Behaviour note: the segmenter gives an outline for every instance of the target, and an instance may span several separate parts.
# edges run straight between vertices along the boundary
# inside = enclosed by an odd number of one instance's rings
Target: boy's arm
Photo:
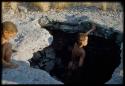
[[[2,51],[2,59],[3,59],[8,62],[10,62],[11,57],[12,53],[11,44],[7,43],[6,42],[3,46]]]
[[[7,46],[6,45],[5,43],[2,48],[2,62],[3,66],[10,66],[10,63],[8,63],[4,60],[5,56],[5,51]]]
[[[10,49],[11,51],[11,45],[7,43],[8,44],[3,45],[2,54],[2,63],[3,67],[12,68],[17,68],[19,66],[10,62],[11,58],[11,54],[13,53],[8,50]],[[6,50],[7,50],[7,51],[6,52]]]
[[[10,67],[11,65],[11,63],[6,62],[3,58],[2,60],[2,65],[6,67]]]
[[[2,48],[2,59],[4,59],[5,55],[6,45],[3,45]]]

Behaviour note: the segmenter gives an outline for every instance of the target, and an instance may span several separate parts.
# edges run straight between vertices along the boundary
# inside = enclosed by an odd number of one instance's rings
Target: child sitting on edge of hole
[[[2,23],[3,28],[2,35],[2,44],[1,42],[2,46],[2,64],[4,68],[17,68],[18,66],[18,65],[11,62],[12,48],[12,46],[9,42],[9,41],[12,37],[16,36],[17,30],[17,28],[15,24],[10,21],[6,21]]]

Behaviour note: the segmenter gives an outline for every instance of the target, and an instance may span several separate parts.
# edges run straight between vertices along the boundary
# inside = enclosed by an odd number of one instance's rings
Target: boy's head
[[[85,33],[79,33],[77,42],[80,47],[86,46],[88,43],[88,35]]]
[[[2,34],[5,39],[9,40],[10,38],[15,36],[17,32],[17,28],[15,24],[9,21],[5,21],[4,23],[3,21],[3,33]]]
[[[88,42],[88,34],[96,29],[96,24],[94,23],[92,23],[92,29],[91,29],[88,31],[84,33],[80,33],[78,34],[78,38],[77,42],[80,47],[87,46]]]

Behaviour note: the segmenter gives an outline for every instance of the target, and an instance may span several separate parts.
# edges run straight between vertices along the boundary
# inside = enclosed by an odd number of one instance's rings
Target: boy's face
[[[78,43],[80,47],[87,46],[88,42],[88,36],[86,34],[82,33],[80,33],[80,36],[78,40]]]
[[[80,46],[81,47],[86,46],[88,43],[88,36],[84,36],[86,37],[80,37],[78,41],[78,43]]]
[[[8,40],[11,39],[11,38],[16,36],[16,32],[11,32],[5,31],[4,34],[4,38]]]

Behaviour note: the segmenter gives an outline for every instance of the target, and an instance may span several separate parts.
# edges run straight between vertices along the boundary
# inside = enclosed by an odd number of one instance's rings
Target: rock
[[[43,26],[41,24],[41,27],[43,27],[50,31],[54,37],[54,41],[55,39],[55,37],[61,37],[58,39],[61,39],[62,35],[58,36],[53,34],[57,34],[59,33],[58,31],[62,31],[63,34],[63,32],[68,33],[70,34],[71,33],[83,32],[87,32],[90,28],[91,30],[92,24],[93,23],[97,24],[96,25],[96,31],[91,33],[90,32],[90,36],[94,36],[105,38],[105,40],[108,39],[106,40],[111,40],[117,44],[113,47],[116,47],[116,50],[111,52],[117,52],[119,55],[117,56],[110,56],[110,53],[107,53],[105,52],[108,50],[103,48],[102,49],[102,53],[101,50],[98,51],[98,48],[97,51],[99,54],[100,55],[105,53],[103,53],[103,49],[106,50],[106,51],[104,51],[106,54],[106,55],[109,55],[109,60],[107,58],[107,63],[110,59],[112,59],[114,63],[112,63],[116,65],[112,67],[110,63],[109,66],[106,70],[110,72],[107,73],[107,76],[105,76],[105,79],[102,78],[104,78],[102,75],[102,77],[100,76],[100,83],[103,83],[110,79],[113,72],[116,67],[118,67],[118,66],[120,62],[120,57],[119,57],[120,54],[120,50],[119,50],[118,46],[120,46],[122,42],[122,39],[123,33],[121,32],[117,29],[110,27],[109,27],[106,25],[100,24],[95,22],[88,19],[82,20],[81,18],[81,21],[78,17],[76,18],[71,17],[73,18],[71,19],[67,19],[67,21],[55,21],[49,22]],[[60,77],[61,80],[63,81],[63,79],[61,79],[62,78],[65,78],[60,76],[61,75],[59,74],[63,75],[62,73],[58,74],[59,70],[63,70],[64,69],[59,69],[56,67],[58,69],[54,69],[55,72],[56,70],[55,74],[57,73],[58,78]],[[74,79],[72,76],[71,81],[69,79],[69,83],[74,82],[75,84],[75,80],[77,82],[75,77],[74,75]],[[99,55],[95,56],[97,62],[98,59],[99,63],[101,60],[99,61],[98,56]],[[99,72],[101,73],[99,74],[104,73],[105,70],[106,69],[101,69],[104,70]],[[63,55],[65,54],[61,54],[59,55],[63,57],[61,58],[67,57]],[[91,79],[90,80],[93,84],[94,82],[95,84],[96,80],[91,81]],[[60,44],[58,45],[57,43],[57,47],[58,49],[61,45]],[[93,64],[94,66],[94,62],[93,60],[90,61],[93,61],[92,65]],[[109,43],[105,45],[109,45],[108,44],[110,45],[111,44]],[[89,60],[92,58],[90,57],[92,56],[87,57],[90,58]],[[64,52],[66,51],[61,51],[60,53],[63,52]],[[69,37],[65,37],[67,38],[63,38],[66,39],[68,38]],[[71,22],[71,21],[75,21],[76,22]],[[54,31],[57,31],[57,32],[54,33]],[[56,52],[57,55],[59,52]],[[111,58],[111,57],[115,57],[116,58]],[[92,69],[89,66],[90,70]],[[111,70],[107,69],[110,68],[111,68]],[[117,47],[118,48],[118,52],[117,51]],[[105,59],[106,62],[106,58],[102,58]],[[102,65],[103,66],[104,66],[103,62]],[[93,51],[96,52],[96,50]],[[88,53],[93,53],[91,52],[90,52]],[[104,55],[100,56],[102,57]],[[59,57],[58,55],[57,59]],[[88,65],[89,63],[89,62],[88,60]],[[95,76],[93,75],[92,75],[93,77]],[[63,83],[68,83],[66,82],[65,82]],[[57,61],[56,64],[58,63]],[[95,65],[97,66],[96,63]],[[106,71],[105,73],[106,75]],[[78,77],[77,75],[76,77]],[[79,83],[81,83],[80,81]],[[101,43],[100,44],[101,46]],[[94,45],[93,46],[94,48]],[[108,49],[108,46],[107,47]],[[89,52],[89,49],[88,50]],[[90,63],[91,65],[91,62]],[[98,77],[98,74],[97,75]],[[87,84],[87,81],[86,82]],[[100,53],[99,52],[100,51]]]
[[[14,41],[13,39],[13,44],[15,44],[14,50],[18,51],[15,53],[18,54],[19,57],[20,55],[23,56],[23,60],[22,58],[23,61],[25,57],[25,60],[27,60],[31,58],[32,57],[32,53],[37,51],[40,50],[41,50],[46,47],[50,45],[53,39],[53,38],[49,33],[48,31],[44,29],[40,29],[40,27],[36,21],[34,21],[32,22],[25,24],[27,25],[23,25],[21,29],[22,29],[22,32],[18,33],[17,37],[16,37]],[[28,53],[26,53],[24,52],[28,51]],[[30,30],[27,29],[30,28]]]
[[[56,61],[54,60],[56,59],[55,56],[54,49],[50,47],[47,47],[41,51],[38,51],[34,53],[31,59],[29,59],[30,65],[31,67],[36,68],[42,69],[48,72],[50,72],[53,68],[55,64]]]
[[[117,35],[115,37],[116,43],[119,43],[120,44],[122,40],[122,35],[124,34],[119,31],[113,28],[100,24],[90,20],[89,19],[87,16],[81,16],[83,17],[79,17],[73,18],[75,17],[68,17],[70,18],[66,20],[68,21],[59,22],[61,21],[55,21],[47,22],[47,23],[43,25],[44,24],[39,23],[41,27],[43,27],[47,29],[48,30],[52,30],[57,29],[57,30],[59,29],[65,32],[73,33],[78,32],[87,32],[90,28],[91,30],[92,24],[93,23],[97,24],[96,25],[96,31],[95,31],[89,34],[92,35],[90,34],[95,35],[101,37],[103,37],[107,39],[111,39],[112,38],[112,34],[113,34]],[[47,21],[51,21],[47,18],[46,17]],[[118,34],[115,34],[116,33]]]
[[[18,6],[18,9],[20,13],[21,11],[25,13],[27,13],[27,8],[26,8],[22,6]]]
[[[48,73],[43,70],[31,68],[25,61],[20,61],[14,60],[15,63],[19,65],[19,67],[15,69],[3,69],[2,74],[2,84],[63,84],[62,82],[58,81],[51,77]]]
[[[44,26],[48,24],[49,24],[50,20],[49,21],[47,16],[42,16],[38,21],[39,25]]]

